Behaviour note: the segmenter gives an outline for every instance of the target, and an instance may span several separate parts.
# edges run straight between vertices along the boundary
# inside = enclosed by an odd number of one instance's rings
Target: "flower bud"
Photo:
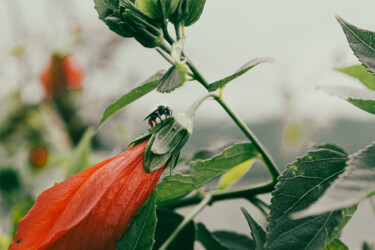
[[[179,5],[176,10],[170,18],[170,21],[175,24],[181,23],[181,24],[185,26],[189,26],[196,22],[200,17],[203,11],[203,10],[206,0],[180,0]]]
[[[156,20],[160,20],[164,21],[170,17],[176,10],[179,4],[180,0],[136,0],[135,4],[137,8],[151,18]]]

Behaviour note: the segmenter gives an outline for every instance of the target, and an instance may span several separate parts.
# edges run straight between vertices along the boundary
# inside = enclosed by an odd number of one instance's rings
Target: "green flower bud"
[[[165,21],[167,19],[175,12],[179,4],[180,0],[136,0],[135,2],[135,6],[141,11],[151,18],[153,19]]]
[[[170,18],[170,21],[175,24],[179,24],[180,23],[185,26],[189,26],[196,22],[200,17],[203,11],[206,0],[180,0],[179,6]]]

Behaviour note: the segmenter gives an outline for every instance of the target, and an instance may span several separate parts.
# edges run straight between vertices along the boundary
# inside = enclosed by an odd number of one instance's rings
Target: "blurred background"
[[[7,243],[14,232],[16,223],[27,211],[41,191],[92,164],[125,150],[128,143],[148,129],[148,124],[142,120],[160,104],[169,105],[175,112],[184,110],[206,90],[195,82],[189,82],[171,94],[151,93],[133,103],[107,122],[90,141],[93,132],[89,128],[97,125],[106,107],[160,69],[167,69],[169,65],[155,50],[144,48],[133,39],[123,39],[112,32],[99,19],[92,0],[73,1],[41,0],[5,0],[0,2],[0,154],[0,247]],[[327,142],[337,144],[350,154],[373,142],[375,117],[318,88],[327,85],[363,87],[356,81],[333,69],[359,64],[349,47],[343,32],[333,16],[338,15],[359,27],[375,31],[374,0],[287,1],[207,0],[203,15],[194,26],[186,28],[186,52],[211,83],[236,71],[242,64],[255,57],[271,57],[275,62],[259,65],[227,86],[224,92],[224,99],[246,122],[270,152],[281,169],[316,144]],[[208,101],[197,111],[194,132],[183,153],[189,156],[202,147],[217,148],[246,139],[216,103]],[[198,220],[205,220],[209,229],[231,229],[247,235],[249,229],[238,208],[242,204],[255,214],[259,213],[246,202],[233,201],[225,203],[219,203],[204,211]],[[374,209],[366,200],[344,231],[342,240],[352,249],[359,249],[364,239],[372,240],[375,229]],[[266,172],[260,164],[256,164],[239,185],[268,178]],[[228,217],[227,210],[236,210],[233,217]]]

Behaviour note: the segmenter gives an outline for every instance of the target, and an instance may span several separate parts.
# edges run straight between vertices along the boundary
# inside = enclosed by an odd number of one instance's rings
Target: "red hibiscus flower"
[[[40,194],[34,205],[23,219],[19,222],[17,230],[9,249],[116,249],[116,243],[122,236],[127,229],[132,218],[151,194],[154,189],[163,170],[163,167],[151,173],[145,172],[143,161],[145,147],[148,141],[144,141],[125,152],[91,167],[46,190]]]
[[[77,90],[82,89],[82,82],[84,74],[83,68],[74,61],[70,55],[66,56],[62,56],[57,54],[52,54],[51,58],[49,63],[42,73],[40,78],[47,98],[51,98],[67,90]]]

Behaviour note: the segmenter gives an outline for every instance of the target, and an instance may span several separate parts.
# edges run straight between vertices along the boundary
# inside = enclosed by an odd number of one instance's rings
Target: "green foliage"
[[[148,16],[153,19],[162,20],[164,20],[168,18],[174,13],[178,6],[179,2],[179,0],[136,0],[135,3],[137,8]]]
[[[190,168],[190,174],[185,175],[177,174],[170,176],[166,176],[157,186],[158,190],[159,190],[157,199],[158,201],[158,205],[166,205],[175,201],[185,196],[191,192],[218,177],[232,168],[257,156],[258,153],[252,144],[246,143],[236,144],[228,148],[221,153],[212,158],[204,160],[196,160],[189,163]]]
[[[326,250],[349,250],[347,246],[338,239],[335,239],[329,243],[326,247]]]
[[[332,211],[316,216],[293,220],[291,215],[308,207],[321,196],[344,169],[347,156],[337,152],[322,149],[318,151],[312,152],[290,164],[279,178],[275,190],[272,194],[270,217],[268,219],[270,223],[267,229],[268,233],[265,249],[321,249],[338,235],[338,229],[342,229],[343,225],[351,217],[341,211]]]
[[[117,250],[124,250],[129,249],[136,250],[134,249],[145,250],[149,250],[153,248],[154,240],[154,235],[155,233],[157,220],[156,215],[156,196],[157,190],[155,190],[137,214],[133,218],[129,227],[125,233],[122,237],[117,243]]]
[[[338,96],[343,99],[358,107],[359,108],[372,114],[375,114],[375,91],[346,87],[324,87],[323,89],[332,94]]]
[[[350,46],[353,51],[355,55],[370,72],[375,73],[375,33],[370,31],[358,28],[355,26],[344,21],[341,17],[337,16],[336,18],[340,24],[346,36]]]
[[[266,241],[266,233],[261,226],[258,225],[256,221],[252,218],[245,208],[241,207],[241,210],[245,217],[249,225],[251,232],[251,234],[255,242],[256,248],[257,250],[261,250],[264,249],[264,244]]]
[[[249,61],[240,68],[233,74],[229,76],[217,81],[213,83],[208,86],[208,90],[211,92],[213,92],[218,89],[221,88],[223,88],[226,84],[240,76],[245,73],[249,70],[261,63],[267,62],[271,62],[273,60],[269,58],[256,58],[254,59]]]
[[[368,71],[367,70],[364,66],[360,65],[355,65],[353,66],[352,66],[344,68],[336,68],[337,71],[344,73],[357,79],[362,83],[368,88],[372,90],[375,90],[375,78],[374,74]]]
[[[312,204],[309,208],[301,212],[298,216],[308,216],[318,214],[351,206],[358,203],[367,196],[375,191],[375,142],[373,144],[365,148],[350,156],[343,174],[339,178],[335,180],[327,190],[316,203]]]
[[[200,17],[203,11],[206,0],[180,0],[179,5],[177,9],[174,14],[170,17],[170,21],[175,24],[181,23],[185,26],[189,26],[195,23]]]
[[[226,231],[217,231],[212,234],[217,238],[218,238],[222,245],[223,245],[229,249],[238,250],[244,250],[255,249],[255,244],[253,240],[244,235]]]
[[[67,178],[68,178],[80,172],[90,166],[91,141],[94,134],[94,130],[92,128],[88,128],[85,132],[76,148],[75,149],[69,163],[66,173]]]
[[[11,211],[11,215],[12,233],[12,237],[16,231],[18,223],[27,213],[35,202],[33,198],[29,197],[26,198],[18,202],[12,207]]]
[[[218,185],[219,190],[220,189],[226,189],[231,186],[238,182],[250,169],[254,162],[254,159],[251,159],[236,166],[231,169],[224,174],[222,176]]]
[[[228,248],[222,245],[217,237],[207,230],[207,229],[202,223],[198,223],[197,226],[197,240],[202,243],[206,250],[229,250]]]
[[[183,85],[186,80],[186,78],[187,68],[183,65],[177,63],[171,67],[163,76],[159,81],[157,85],[157,91],[163,93],[168,93]]]
[[[18,190],[21,186],[21,184],[19,174],[16,170],[10,167],[1,167],[0,170],[0,192],[9,193]]]
[[[338,146],[334,144],[328,143],[324,144],[314,145],[313,148],[318,149],[326,149],[334,151],[341,153],[345,155],[347,155],[347,154],[343,149]]]
[[[178,214],[171,211],[165,210],[157,210],[157,216],[158,220],[156,229],[155,238],[155,243],[153,249],[159,249],[160,247],[173,231],[176,229],[179,224],[183,221],[184,217]],[[195,232],[195,225],[193,221],[190,221],[182,230],[169,246],[167,249],[170,250],[178,249],[179,250],[194,250]]]
[[[109,118],[123,108],[134,101],[150,92],[156,88],[159,79],[163,73],[163,71],[159,71],[140,85],[140,86],[132,90],[123,96],[107,107],[105,111],[101,120],[96,129],[97,129]]]

